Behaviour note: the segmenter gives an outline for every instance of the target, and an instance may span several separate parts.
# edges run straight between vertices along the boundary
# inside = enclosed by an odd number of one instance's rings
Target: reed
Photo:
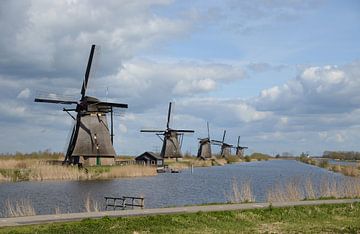
[[[255,202],[255,198],[254,198],[251,185],[251,181],[249,180],[242,182],[239,189],[238,184],[235,178],[233,178],[232,183],[232,187],[231,185],[232,190],[230,195],[228,195],[228,200],[232,203],[244,203]]]
[[[316,198],[316,195],[314,187],[312,180],[308,177],[305,182],[305,199],[310,200],[312,200]]]
[[[212,161],[210,160],[192,160],[191,163],[194,167],[208,167],[212,166]]]
[[[227,163],[226,159],[222,158],[216,158],[212,160],[212,165],[215,166],[213,165],[218,166],[224,166],[226,163],[227,165]]]
[[[110,171],[101,174],[96,177],[98,179],[107,179],[123,177],[128,177],[149,176],[153,176],[157,175],[156,168],[157,167],[138,165],[129,165],[125,166],[120,166],[110,167]]]
[[[86,212],[98,212],[100,209],[98,202],[91,198],[89,194],[87,194],[87,196],[85,198],[84,203],[84,207]]]
[[[30,216],[36,215],[35,209],[34,208],[29,200],[23,199],[20,200],[15,202],[15,204],[8,199],[5,203],[5,208],[7,216],[8,217]]]
[[[79,170],[77,166],[67,166],[53,165],[43,160],[26,159],[24,160],[9,159],[5,160],[0,160],[0,181],[32,181],[55,180],[79,180],[102,179],[107,179],[123,177],[146,176],[151,176],[156,175],[156,168],[139,165],[116,166],[108,167],[104,171],[104,167],[91,167],[87,173],[85,170]]]
[[[228,164],[240,162],[241,161],[240,157],[236,156],[234,156],[230,155],[230,156],[225,157],[225,159]]]
[[[321,178],[318,184],[314,184],[314,183],[310,178],[306,178],[305,183],[302,183],[299,179],[293,178],[282,183],[276,183],[274,186],[270,187],[267,193],[267,202],[274,202],[297,201],[307,199],[315,199],[338,198],[360,198],[360,178],[345,177],[340,180],[331,179],[326,176]]]
[[[354,166],[344,166],[342,167],[341,168],[341,173],[347,176],[351,176],[354,177],[359,176],[359,169]]]

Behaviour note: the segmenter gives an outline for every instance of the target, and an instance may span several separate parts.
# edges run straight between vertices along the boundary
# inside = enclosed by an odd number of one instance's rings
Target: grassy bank
[[[115,218],[104,218],[96,220],[87,219],[80,222],[59,223],[18,227],[4,228],[0,229],[0,233],[239,233],[239,232],[252,233],[356,233],[360,232],[360,203],[346,204],[292,207],[286,208],[271,208],[241,211],[205,212],[200,212],[192,214],[162,215],[139,217]]]
[[[356,177],[360,176],[360,166],[359,162],[357,165],[341,165],[337,164],[335,165],[329,164],[328,159],[316,159],[305,157],[299,157],[299,161],[303,162],[304,163],[320,167],[334,172],[344,174],[342,175]]]

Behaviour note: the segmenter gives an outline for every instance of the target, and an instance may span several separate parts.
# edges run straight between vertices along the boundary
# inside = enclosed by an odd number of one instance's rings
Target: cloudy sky
[[[325,150],[360,150],[360,1],[257,0],[249,1],[226,0],[222,1],[208,0],[179,1],[163,0],[56,1],[38,0],[34,1],[2,0],[0,4],[0,152],[28,152],[49,149],[53,151],[65,151],[72,123],[72,119],[62,110],[62,105],[34,103],[34,97],[46,93],[56,93],[78,99],[91,44],[99,45],[89,86],[88,94],[105,100],[130,104],[128,109],[115,118],[115,147],[118,154],[137,155],[146,150],[160,150],[161,141],[154,135],[139,132],[143,128],[165,128],[168,102],[173,100],[175,104],[171,127],[193,129],[197,132],[184,138],[183,150],[195,154],[197,149],[197,138],[206,136],[206,120],[210,123],[212,139],[221,139],[224,128],[228,131],[227,142],[235,144],[239,134],[242,144],[249,147],[247,153],[256,152],[275,154],[283,152],[321,154]]]

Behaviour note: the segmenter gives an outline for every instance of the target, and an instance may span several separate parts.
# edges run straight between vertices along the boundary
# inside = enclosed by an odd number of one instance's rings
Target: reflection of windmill
[[[237,146],[235,147],[236,146],[232,147],[236,149],[236,156],[243,157],[244,155],[244,149],[248,149],[248,147],[242,146],[240,146],[240,136],[238,136]]]
[[[170,101],[169,106],[167,120],[166,129],[164,130],[141,130],[141,132],[151,132],[156,133],[156,134],[163,142],[163,143],[160,155],[163,158],[177,158],[182,157],[181,151],[181,147],[184,134],[185,133],[194,133],[194,131],[192,130],[181,130],[171,129],[169,125],[170,125],[171,109],[172,104]],[[163,134],[163,138],[159,137]]]
[[[231,148],[234,146],[226,143],[225,142],[226,130],[224,130],[224,132],[223,136],[222,141],[215,140],[211,140],[211,142],[212,144],[221,146],[221,150],[220,154],[222,158],[223,157],[230,156],[231,154]]]
[[[128,108],[127,104],[103,102],[96,98],[85,95],[86,93],[88,83],[95,49],[95,45],[92,45],[87,66],[86,71],[81,90],[81,98],[79,101],[65,100],[61,100],[57,97],[35,98],[35,102],[40,102],[61,104],[76,105],[76,108],[64,109],[75,121],[70,140],[67,150],[64,162],[69,163],[83,163],[87,165],[114,164],[114,158],[116,155],[113,145],[113,108]],[[109,131],[106,117],[106,113],[110,113],[111,119],[111,127]],[[74,111],[77,113],[75,118],[69,111]]]
[[[208,137],[206,138],[198,138],[199,142],[199,147],[197,155],[197,157],[203,159],[210,158],[212,157],[211,148],[210,132],[209,129],[209,124],[207,121],[207,127]]]

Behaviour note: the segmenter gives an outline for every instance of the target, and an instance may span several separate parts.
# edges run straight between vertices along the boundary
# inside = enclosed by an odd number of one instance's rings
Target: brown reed
[[[26,199],[22,199],[18,201],[15,202],[15,204],[8,199],[7,199],[5,203],[5,207],[6,211],[8,217],[30,216],[36,215],[36,214],[35,210],[30,201]]]
[[[233,178],[232,181],[232,190],[230,195],[228,195],[228,200],[232,203],[245,203],[254,202],[255,200],[254,196],[253,195],[251,185],[251,181],[249,180],[242,182],[239,189],[238,184],[235,178]]]

